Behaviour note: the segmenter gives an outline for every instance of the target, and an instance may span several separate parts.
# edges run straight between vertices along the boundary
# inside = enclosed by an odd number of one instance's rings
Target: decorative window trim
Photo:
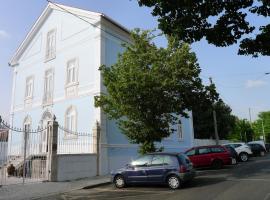
[[[78,90],[79,80],[78,82],[79,76],[79,63],[78,58],[71,58],[73,59],[69,59],[66,64],[66,72],[65,85],[65,89],[66,97],[73,97],[78,95]],[[75,80],[71,82],[69,80],[71,75],[69,74],[69,70],[70,68],[74,68],[73,71],[74,75],[75,76],[70,79],[74,78]],[[74,67],[72,67],[70,66],[73,61],[74,63]]]
[[[50,68],[46,70],[44,74],[44,89],[43,98],[42,100],[43,106],[48,106],[53,104],[54,92],[54,69],[52,68]],[[49,91],[50,95],[50,97],[48,97],[48,93],[46,92],[48,92],[46,88],[46,84],[47,78],[50,74],[52,76],[51,91]]]
[[[75,130],[72,130],[70,131],[77,132],[77,126],[78,118],[78,114],[77,110],[75,106],[72,105],[68,107],[65,113],[64,119],[65,121],[65,129],[69,130],[67,119],[69,112],[73,112],[76,114],[74,115],[75,119],[74,123]],[[66,130],[64,133],[64,139],[77,139],[78,137],[78,135],[68,133]]]
[[[25,105],[33,104],[32,103],[33,99],[34,87],[34,76],[32,75],[30,76],[29,76],[26,78],[25,87],[24,101]],[[32,85],[31,87],[31,91],[29,95],[28,96],[29,91],[29,87],[30,81]]]
[[[47,62],[51,60],[56,58],[56,33],[57,29],[55,28],[47,32],[46,37],[46,42],[45,57],[45,62]],[[53,35],[54,39],[53,44],[53,49],[51,50],[49,49],[50,47],[48,43],[49,43],[49,36],[52,35]]]

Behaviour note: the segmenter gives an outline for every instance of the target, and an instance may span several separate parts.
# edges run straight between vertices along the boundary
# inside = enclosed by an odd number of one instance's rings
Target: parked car
[[[246,144],[260,144],[262,146],[264,146],[262,147],[266,150],[265,142],[263,140],[260,140],[256,141],[251,141]]]
[[[213,145],[211,146],[202,146],[194,147],[190,149],[185,152],[186,154],[190,159],[193,164],[194,167],[212,167],[217,169],[222,168],[223,165],[228,165],[232,164],[232,159],[229,151],[224,147],[220,145]]]
[[[254,156],[264,156],[266,152],[266,149],[260,144],[254,143],[250,143],[252,144],[248,144],[248,145],[251,149],[253,153]]]
[[[247,162],[250,156],[252,156],[252,152],[249,146],[244,143],[240,143],[242,142],[238,143],[231,143],[224,145],[225,147],[229,146],[233,147],[236,151],[238,155],[239,160],[243,162]]]
[[[269,152],[270,150],[270,144],[269,143],[265,143],[266,151]]]
[[[123,168],[112,172],[112,181],[117,188],[122,188],[130,184],[138,184],[142,183],[153,184],[166,184],[172,189],[176,189],[180,187],[184,183],[193,179],[195,175],[195,171],[191,162],[188,157],[184,154],[178,153],[153,153],[142,156],[128,164]]]
[[[229,151],[232,158],[232,164],[237,164],[238,156],[237,152],[236,151],[233,147],[229,146],[226,146],[227,150]]]

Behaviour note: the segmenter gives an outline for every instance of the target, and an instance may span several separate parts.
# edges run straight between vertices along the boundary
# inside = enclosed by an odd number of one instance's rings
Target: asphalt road
[[[76,200],[114,200],[118,199],[133,200],[143,199],[152,200],[152,199],[159,200],[243,200],[270,200],[270,153],[267,156],[252,158],[249,162],[227,167],[221,170],[205,170],[199,171],[199,176],[187,185],[180,189],[173,191],[164,186],[144,186],[130,187],[123,189],[117,189],[110,185],[90,189],[78,190],[67,193],[42,198],[40,199],[53,200],[65,200],[69,199]]]

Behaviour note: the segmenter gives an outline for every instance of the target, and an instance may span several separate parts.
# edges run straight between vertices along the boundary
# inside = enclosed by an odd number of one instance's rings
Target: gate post
[[[97,157],[96,160],[96,175],[99,176],[100,172],[100,127],[98,121],[97,121],[93,129],[93,136],[94,142],[93,141],[94,150],[94,154],[95,152]]]
[[[55,115],[53,121],[48,122],[48,128],[49,132],[48,137],[48,147],[47,158],[48,166],[47,170],[48,176],[48,181],[57,181],[57,174],[58,166],[57,153],[58,135],[58,121],[57,123],[56,118]]]

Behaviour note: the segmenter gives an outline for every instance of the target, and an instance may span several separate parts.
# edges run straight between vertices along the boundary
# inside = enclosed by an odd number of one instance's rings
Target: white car
[[[244,143],[238,142],[240,143],[231,143],[223,145],[226,146],[228,145],[234,148],[236,151],[239,157],[240,161],[244,162],[248,161],[249,158],[252,154],[252,152],[249,146]]]

